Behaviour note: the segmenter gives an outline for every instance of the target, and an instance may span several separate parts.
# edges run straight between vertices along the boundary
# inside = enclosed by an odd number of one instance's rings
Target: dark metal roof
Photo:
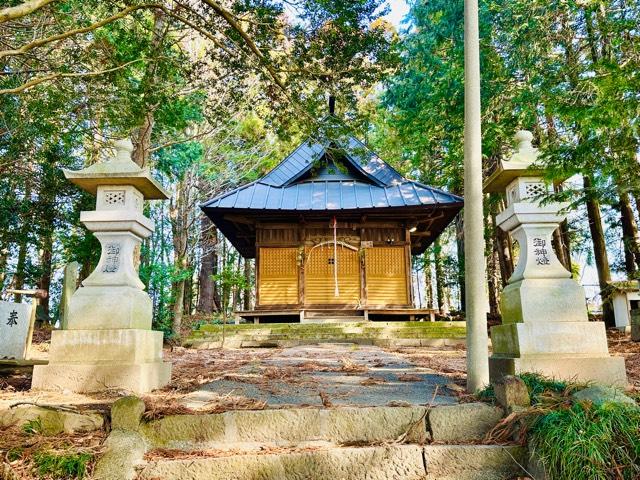
[[[384,187],[353,180],[306,181],[283,187],[276,187],[259,180],[226,193],[207,202],[203,206],[204,212],[214,209],[269,210],[299,211],[376,209],[380,208],[430,206],[448,204],[462,204],[462,198],[416,182],[406,180],[390,186]]]
[[[412,252],[417,255],[423,252],[453,219],[463,206],[463,198],[405,178],[355,138],[342,136],[342,140],[328,140],[323,143],[308,139],[278,165],[261,179],[224,193],[204,203],[201,208],[220,230],[246,258],[250,258],[256,255],[255,234],[256,222],[296,222],[303,218],[318,220],[339,213],[340,219],[357,222],[369,216],[419,224],[419,230],[412,234]]]
[[[299,180],[303,175],[311,170],[315,163],[325,155],[332,144],[344,154],[346,159],[355,169],[363,174],[372,182],[382,186],[388,186],[406,181],[406,179],[358,140],[352,137],[346,139],[329,141],[322,143],[315,142],[309,139],[304,142],[278,165],[260,180],[263,183],[274,186],[284,186]]]

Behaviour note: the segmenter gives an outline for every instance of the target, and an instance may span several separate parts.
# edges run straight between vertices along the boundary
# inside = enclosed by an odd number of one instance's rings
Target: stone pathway
[[[187,407],[197,409],[204,406],[214,397],[218,398],[225,395],[246,397],[265,402],[269,407],[290,406],[323,406],[351,405],[362,406],[448,404],[456,404],[456,396],[449,387],[451,380],[426,368],[417,366],[401,356],[374,346],[361,346],[350,344],[321,344],[287,348],[276,352],[270,356],[247,365],[224,377],[204,385],[198,390],[187,395],[183,401]]]

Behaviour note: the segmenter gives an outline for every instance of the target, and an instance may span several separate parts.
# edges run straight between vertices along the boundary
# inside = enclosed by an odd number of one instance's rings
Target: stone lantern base
[[[509,285],[502,294],[503,315],[506,323],[491,328],[493,354],[490,358],[490,378],[493,383],[504,376],[528,372],[541,374],[551,378],[584,382],[596,382],[608,385],[623,387],[627,385],[626,371],[623,357],[609,357],[605,326],[603,322],[589,322],[584,304],[584,289],[572,279],[549,279],[545,280],[526,280]]]
[[[497,355],[491,356],[489,360],[490,378],[492,383],[508,375],[515,375],[521,373],[537,373],[549,378],[568,380],[579,382],[594,382],[623,388],[628,385],[626,375],[624,357],[563,355],[554,354],[552,355],[525,355],[521,357],[514,357],[508,358]]]
[[[53,331],[50,350],[50,364],[34,366],[32,388],[43,390],[68,390],[76,392],[92,392],[114,389],[137,393],[144,393],[161,387],[169,383],[171,374],[171,364],[162,361],[162,332],[138,329],[106,329],[102,330],[75,330]]]

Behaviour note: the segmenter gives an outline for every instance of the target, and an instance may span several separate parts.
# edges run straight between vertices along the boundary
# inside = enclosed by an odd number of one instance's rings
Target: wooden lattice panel
[[[403,305],[408,304],[407,279],[407,265],[405,248],[400,246],[366,248],[365,253],[366,267],[367,304],[372,305]]]
[[[298,304],[298,266],[297,264],[298,248],[260,248],[259,257],[259,305],[285,305]]]
[[[337,259],[339,296],[335,297],[334,264],[336,260],[333,245],[325,245],[311,249],[307,247],[305,266],[305,287],[304,292],[305,304],[309,305],[338,304],[358,304],[360,299],[360,269],[358,252],[340,245],[337,248]]]

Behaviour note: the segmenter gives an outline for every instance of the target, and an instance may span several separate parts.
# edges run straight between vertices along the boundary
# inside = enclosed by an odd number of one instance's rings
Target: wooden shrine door
[[[298,266],[297,264],[298,248],[260,248],[259,252],[258,271],[258,305],[264,306],[281,305],[294,305],[299,303],[298,292]]]
[[[387,247],[377,247],[365,249],[366,273],[367,305],[376,306],[407,305],[409,301],[407,282],[409,267],[407,263],[407,253],[404,246],[389,246]]]
[[[360,263],[358,251],[339,243],[337,247],[337,257],[335,256],[333,242],[329,242],[317,246],[305,248],[304,292],[304,305],[358,305],[360,301]],[[338,296],[336,296],[334,268],[337,261],[337,270]]]

